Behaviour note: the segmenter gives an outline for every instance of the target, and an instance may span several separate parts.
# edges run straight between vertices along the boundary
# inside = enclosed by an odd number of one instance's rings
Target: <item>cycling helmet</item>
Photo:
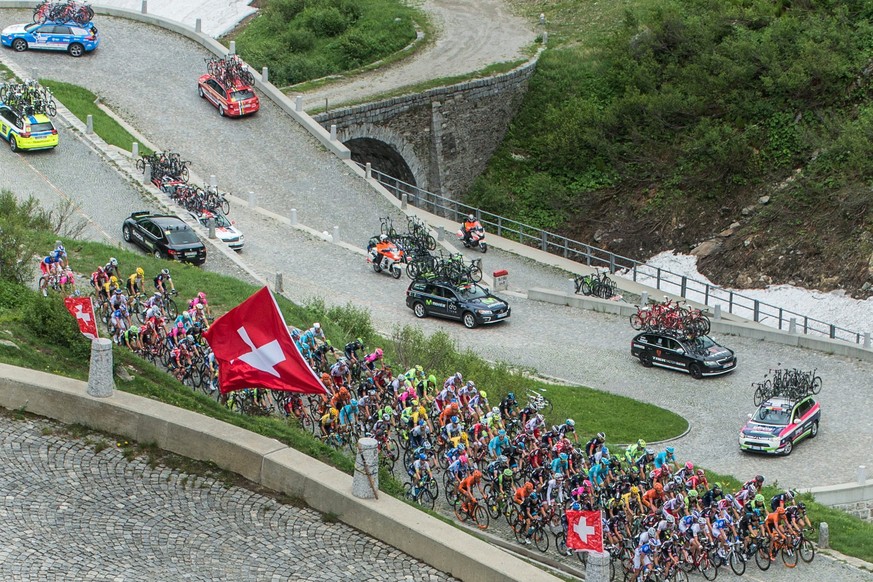
[[[777,506],[776,513],[779,515],[781,515],[785,513],[785,509],[784,506],[779,506],[778,508]]]
[[[421,460],[426,460],[427,456],[425,453],[421,453],[418,455],[418,459]]]
[[[512,477],[513,475],[514,474],[512,469],[508,468],[507,468],[503,470],[503,475],[506,477]]]
[[[468,463],[468,459],[467,455],[462,453],[459,457],[458,459],[461,464],[465,464]]]
[[[765,479],[764,476],[760,475],[756,475],[754,481],[759,484],[761,484],[763,483]]]
[[[459,417],[457,416],[452,416],[450,420],[451,422],[451,423],[455,424],[458,423],[459,419]]]
[[[515,401],[515,397],[514,392],[509,392],[507,395],[507,399],[511,401]]]
[[[610,453],[608,448],[604,446],[601,450],[602,456],[604,458],[608,458]]]
[[[692,471],[694,467],[693,463],[689,461],[690,462],[686,462],[685,467],[686,471]]]
[[[690,500],[692,499],[696,499],[699,495],[697,489],[692,489],[688,490],[688,496]]]
[[[436,379],[435,375],[432,374],[428,376],[428,382],[435,385],[437,380]]]
[[[501,429],[498,431],[498,435],[501,437],[507,436],[506,435],[506,431],[505,429]]]
[[[538,498],[538,493],[535,491],[531,491],[529,497],[533,500],[537,500]]]
[[[641,547],[641,552],[645,554],[651,554],[652,552],[651,546],[648,544],[643,544]]]
[[[485,391],[481,390],[479,392],[480,397],[484,399],[485,398],[487,398],[487,394]]]
[[[657,534],[657,531],[654,527],[650,527],[647,531],[648,535],[650,539],[655,538]]]
[[[115,277],[114,275],[110,277],[110,281],[113,283],[117,283],[118,280],[116,276]]]
[[[139,266],[136,270],[136,274],[141,277],[144,276],[144,270],[140,267]]]
[[[566,419],[565,421],[565,425],[569,427],[575,427],[575,421],[572,419]]]
[[[761,504],[765,503],[765,499],[763,495],[761,494],[757,494],[754,499],[755,502],[757,503],[761,503]]]
[[[733,503],[735,499],[733,495],[731,494],[727,494],[726,493],[725,498],[729,503]]]
[[[117,295],[121,295],[123,293],[121,289],[119,288],[120,289],[115,289],[114,294]]]
[[[453,377],[459,382],[463,380],[463,376],[462,376],[461,372],[456,372]]]
[[[122,316],[121,310],[120,309],[116,309],[113,314],[115,318],[121,318]]]
[[[697,521],[699,525],[704,526],[702,525],[706,525],[706,518],[705,518],[702,516],[700,516]]]
[[[541,414],[537,414],[536,419],[541,422],[544,421],[544,416]]]
[[[431,449],[432,447],[431,443],[429,441],[425,441],[423,447],[427,450]]]
[[[637,443],[638,448],[643,449],[645,449],[647,444],[645,440],[639,439]]]
[[[793,499],[799,495],[799,492],[795,489],[791,489],[787,491],[788,497],[791,499]]]
[[[329,410],[330,414],[334,416],[338,415],[339,411],[334,407],[331,407]]]
[[[805,511],[806,508],[805,503],[801,502],[798,502],[797,507],[799,510],[804,511]]]
[[[581,510],[581,506],[578,502],[574,501],[571,506],[571,509],[574,510]]]
[[[353,407],[357,407],[358,403],[359,402],[355,399],[353,399],[350,401],[350,405]]]
[[[180,329],[184,329],[184,324],[182,321],[178,321],[180,322],[177,322],[176,327]]]
[[[387,413],[382,414],[382,418],[384,421],[388,421],[391,419],[391,415]]]
[[[602,442],[606,440],[605,439],[606,437],[604,432],[598,432],[596,436],[597,440],[598,440]]]
[[[659,482],[657,483],[655,483],[653,489],[658,493],[662,493],[663,491],[663,485]]]
[[[684,498],[682,494],[681,493],[677,493],[675,497],[676,500],[680,503],[684,503]]]
[[[696,474],[698,475],[696,476],[702,477],[705,475],[705,471],[702,469],[698,469]]]
[[[654,456],[654,450],[650,448],[646,448],[645,451],[646,455],[653,456]]]
[[[639,494],[639,488],[635,485],[631,487],[631,493],[634,494]]]
[[[482,475],[481,471],[477,470],[475,470],[472,475],[474,479],[479,479],[483,476]]]
[[[495,414],[499,414],[499,408],[495,406],[494,408],[493,406],[491,412]]]
[[[116,258],[112,257],[109,261],[109,264],[113,266],[117,266],[118,264],[118,262]]]
[[[206,296],[205,293],[201,291],[201,292],[198,293],[197,296],[201,301],[205,301],[206,300]]]
[[[663,515],[665,515],[665,519],[670,526],[671,524],[671,526],[675,524],[675,519],[674,517],[671,513],[667,512]]]
[[[168,269],[166,268],[165,268],[161,270],[161,274],[165,276],[170,276],[170,273]]]
[[[321,328],[320,323],[316,322],[314,323],[313,324],[313,329],[316,330],[320,330]]]
[[[457,448],[459,451],[463,451],[467,448],[466,447],[464,443],[459,443],[457,447]]]
[[[379,237],[380,242],[382,242],[386,241],[388,237],[384,234],[381,234]]]
[[[667,446],[669,447],[666,447],[665,452],[669,455],[674,455],[675,451],[675,448],[671,446]]]
[[[533,491],[534,487],[533,483],[529,481],[525,483],[524,488],[527,492],[529,492]]]
[[[560,453],[559,457],[561,461],[565,461],[568,460],[568,455],[565,453]]]
[[[467,219],[469,221],[475,221],[475,216],[472,214],[468,214]]]
[[[419,419],[418,424],[420,426],[424,426],[426,425],[426,421],[423,419]]]
[[[383,352],[381,348],[376,348],[375,353],[378,357],[381,357],[383,354]]]
[[[201,311],[204,310],[204,307],[202,303],[198,303],[197,305],[196,303],[196,309],[197,311]]]

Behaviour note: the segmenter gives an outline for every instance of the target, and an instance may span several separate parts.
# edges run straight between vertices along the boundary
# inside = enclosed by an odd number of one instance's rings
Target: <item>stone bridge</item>
[[[467,191],[477,176],[483,172],[490,158],[503,139],[510,123],[520,106],[537,62],[538,54],[526,63],[506,73],[375,102],[328,111],[312,117],[328,130],[336,124],[337,137],[351,152],[352,159],[361,163],[370,162],[374,169],[429,191],[454,198]]]

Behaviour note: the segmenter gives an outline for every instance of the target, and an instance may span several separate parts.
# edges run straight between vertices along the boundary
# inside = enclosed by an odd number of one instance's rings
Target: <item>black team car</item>
[[[154,215],[147,211],[133,212],[123,223],[122,232],[124,240],[137,245],[158,258],[164,258],[201,265],[206,261],[206,248],[191,228],[178,217],[171,215]]]
[[[459,285],[437,280],[417,279],[410,284],[407,291],[406,304],[419,319],[430,315],[460,321],[468,328],[473,328],[483,324],[497,323],[510,317],[510,308],[507,301],[491,294],[489,290],[475,283]]]
[[[689,339],[681,334],[667,331],[646,331],[635,336],[631,343],[631,353],[646,367],[658,366],[688,373],[695,379],[723,374],[733,371],[737,364],[737,359],[733,351],[717,343],[709,337],[704,335]]]

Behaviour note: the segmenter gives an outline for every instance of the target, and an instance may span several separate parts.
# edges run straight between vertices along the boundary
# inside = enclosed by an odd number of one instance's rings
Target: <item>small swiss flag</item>
[[[268,288],[264,287],[233,309],[215,321],[203,334],[212,349],[219,364],[219,381],[221,393],[248,388],[263,388],[313,394],[325,394],[327,390],[303,358],[292,339],[274,298]]]
[[[566,510],[568,528],[566,538],[566,546],[570,549],[599,553],[603,553],[603,543],[602,520],[600,511],[588,511]]]
[[[87,339],[94,339],[98,338],[98,332],[94,312],[93,305],[90,297],[68,297],[64,299],[64,303],[68,311],[75,317],[81,332]]]

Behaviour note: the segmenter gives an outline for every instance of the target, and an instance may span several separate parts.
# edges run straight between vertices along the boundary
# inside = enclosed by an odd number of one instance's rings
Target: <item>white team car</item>
[[[209,217],[215,218],[216,233],[216,237],[227,244],[232,249],[238,251],[242,249],[244,245],[244,235],[235,227],[235,223],[227,218],[228,217],[219,211],[214,212],[204,211],[201,213],[190,212],[191,216],[201,224],[208,229],[209,225]]]

